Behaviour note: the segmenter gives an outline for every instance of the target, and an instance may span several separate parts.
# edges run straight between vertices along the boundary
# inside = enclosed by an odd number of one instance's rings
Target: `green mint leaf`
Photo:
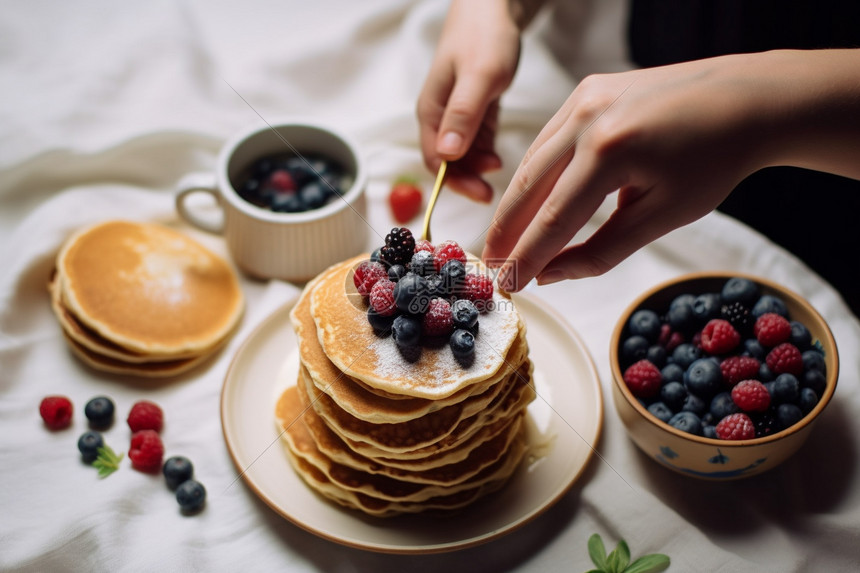
[[[124,453],[116,454],[109,446],[105,445],[97,449],[98,456],[92,465],[98,469],[98,474],[100,478],[107,477],[115,471],[119,469],[121,460],[123,460]]]
[[[619,567],[620,560],[619,555],[617,549],[609,553],[607,557],[606,566],[605,568],[607,573],[623,573],[623,568]]]
[[[616,570],[618,573],[622,573],[627,567],[630,562],[630,553],[629,548],[625,540],[621,539],[618,543],[615,551],[617,554],[617,563]]]
[[[670,563],[669,557],[663,554],[651,554],[639,558],[627,567],[623,573],[655,573],[663,571],[669,567]]]
[[[588,550],[590,558],[597,567],[601,569],[606,569],[607,561],[606,551],[602,539],[599,534],[594,533],[588,540]]]

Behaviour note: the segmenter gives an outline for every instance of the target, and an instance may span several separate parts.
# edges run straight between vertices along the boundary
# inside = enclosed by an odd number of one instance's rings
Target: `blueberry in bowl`
[[[737,479],[755,475],[777,466],[800,448],[835,392],[839,367],[837,345],[824,319],[807,301],[787,288],[763,278],[732,272],[709,272],[684,275],[651,288],[635,299],[620,316],[609,344],[615,407],[630,437],[641,450],[663,466],[687,476],[712,480]]]

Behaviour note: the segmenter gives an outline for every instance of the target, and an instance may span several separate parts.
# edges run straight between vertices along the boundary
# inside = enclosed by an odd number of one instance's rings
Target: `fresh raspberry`
[[[765,386],[759,380],[748,379],[740,382],[732,388],[731,395],[732,399],[737,406],[742,410],[746,412],[762,412],[766,411],[770,404],[770,395]]]
[[[636,397],[645,399],[654,397],[660,390],[662,378],[660,370],[652,363],[645,358],[636,362],[627,368],[623,374],[623,378],[628,387]]]
[[[128,455],[133,467],[138,470],[144,472],[155,472],[161,469],[164,450],[163,444],[157,432],[150,429],[136,431],[132,436]]]
[[[431,242],[425,239],[421,239],[416,241],[414,252],[425,251],[432,253],[430,254],[434,253],[435,249]]]
[[[728,353],[736,347],[740,343],[741,339],[740,335],[730,322],[724,319],[711,319],[705,326],[701,332],[701,346],[706,352],[716,355]]]
[[[720,364],[723,380],[728,386],[733,386],[741,381],[754,378],[758,375],[760,367],[760,362],[756,358],[749,356],[731,356],[722,361]]]
[[[765,313],[756,320],[754,327],[754,334],[757,340],[765,347],[773,347],[784,342],[788,341],[791,335],[791,323],[784,317],[775,313]]]
[[[790,373],[796,376],[801,376],[803,369],[802,355],[798,348],[791,343],[785,342],[773,348],[768,354],[766,358],[766,364],[774,374]]]
[[[163,426],[163,413],[161,409],[157,404],[146,400],[142,400],[135,403],[132,407],[127,418],[127,422],[132,432],[137,432],[143,430],[152,430],[157,433],[160,432]]]
[[[388,279],[388,273],[385,267],[382,263],[367,260],[360,263],[356,268],[353,275],[353,281],[356,288],[361,296],[368,296],[376,282],[384,278]]]
[[[445,336],[451,333],[453,329],[453,321],[451,304],[447,300],[440,298],[435,298],[430,301],[429,308],[422,318],[422,332],[428,336]]]
[[[672,329],[671,325],[667,323],[663,323],[661,326],[661,330],[658,339],[657,343],[665,348],[668,353],[671,353],[674,349],[685,341],[684,335],[680,332]]]
[[[44,397],[39,406],[39,413],[47,427],[52,430],[58,430],[68,427],[71,423],[73,412],[73,407],[71,402],[67,397],[56,395]]]
[[[459,260],[465,265],[467,261],[466,255],[463,249],[454,241],[444,241],[435,247],[434,254],[434,262],[436,271],[439,272],[446,262],[453,259]]]
[[[492,300],[493,294],[493,286],[491,278],[488,275],[475,273],[467,273],[462,286],[464,298],[473,302],[480,312],[485,312],[490,309],[488,303]]]
[[[276,169],[269,177],[268,182],[271,187],[284,192],[292,192],[297,189],[297,185],[292,175],[286,169]]]
[[[755,427],[750,417],[744,413],[736,413],[725,417],[717,424],[716,431],[718,438],[725,440],[742,440],[753,439],[755,436]]]
[[[394,293],[395,283],[386,278],[377,281],[373,286],[370,292],[369,299],[370,306],[381,316],[390,316],[394,314],[397,308],[394,297]]]

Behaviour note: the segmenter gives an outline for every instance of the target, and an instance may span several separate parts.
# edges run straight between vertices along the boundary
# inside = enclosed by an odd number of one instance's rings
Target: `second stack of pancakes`
[[[519,465],[527,450],[524,419],[527,406],[535,398],[525,327],[511,300],[498,292],[493,309],[481,315],[481,329],[476,341],[475,360],[466,368],[455,360],[448,347],[426,348],[415,361],[404,360],[391,337],[378,336],[368,322],[352,285],[352,269],[367,256],[349,260],[330,268],[308,284],[290,315],[299,342],[300,371],[285,371],[284,375],[296,378],[279,397],[275,416],[292,465],[309,486],[332,501],[378,516],[460,508],[503,486]]]

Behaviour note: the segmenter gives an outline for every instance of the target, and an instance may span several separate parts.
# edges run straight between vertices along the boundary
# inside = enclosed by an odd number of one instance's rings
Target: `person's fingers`
[[[453,87],[454,81],[453,70],[449,66],[438,63],[433,64],[417,101],[416,110],[419,126],[420,145],[425,164],[429,170],[434,171],[438,168],[440,161],[436,148],[438,132],[449,96]]]
[[[448,99],[438,130],[435,150],[440,157],[452,161],[462,158],[472,146],[476,136],[491,109],[491,105],[498,97],[501,89],[493,78],[486,74],[472,72],[458,76]],[[489,117],[494,120],[492,112]]]
[[[533,278],[543,271],[548,263],[568,244],[570,240],[589,219],[598,208],[607,194],[614,190],[612,181],[594,170],[593,156],[583,154],[574,156],[554,182],[551,191],[520,235],[499,274],[499,287],[511,292],[519,291]]]
[[[485,247],[482,256],[484,260],[495,266],[508,258],[518,239],[538,211],[566,166],[572,159],[574,151],[563,125],[552,125],[548,124],[527,151],[523,159],[515,172],[509,185],[502,197],[487,232]]]

